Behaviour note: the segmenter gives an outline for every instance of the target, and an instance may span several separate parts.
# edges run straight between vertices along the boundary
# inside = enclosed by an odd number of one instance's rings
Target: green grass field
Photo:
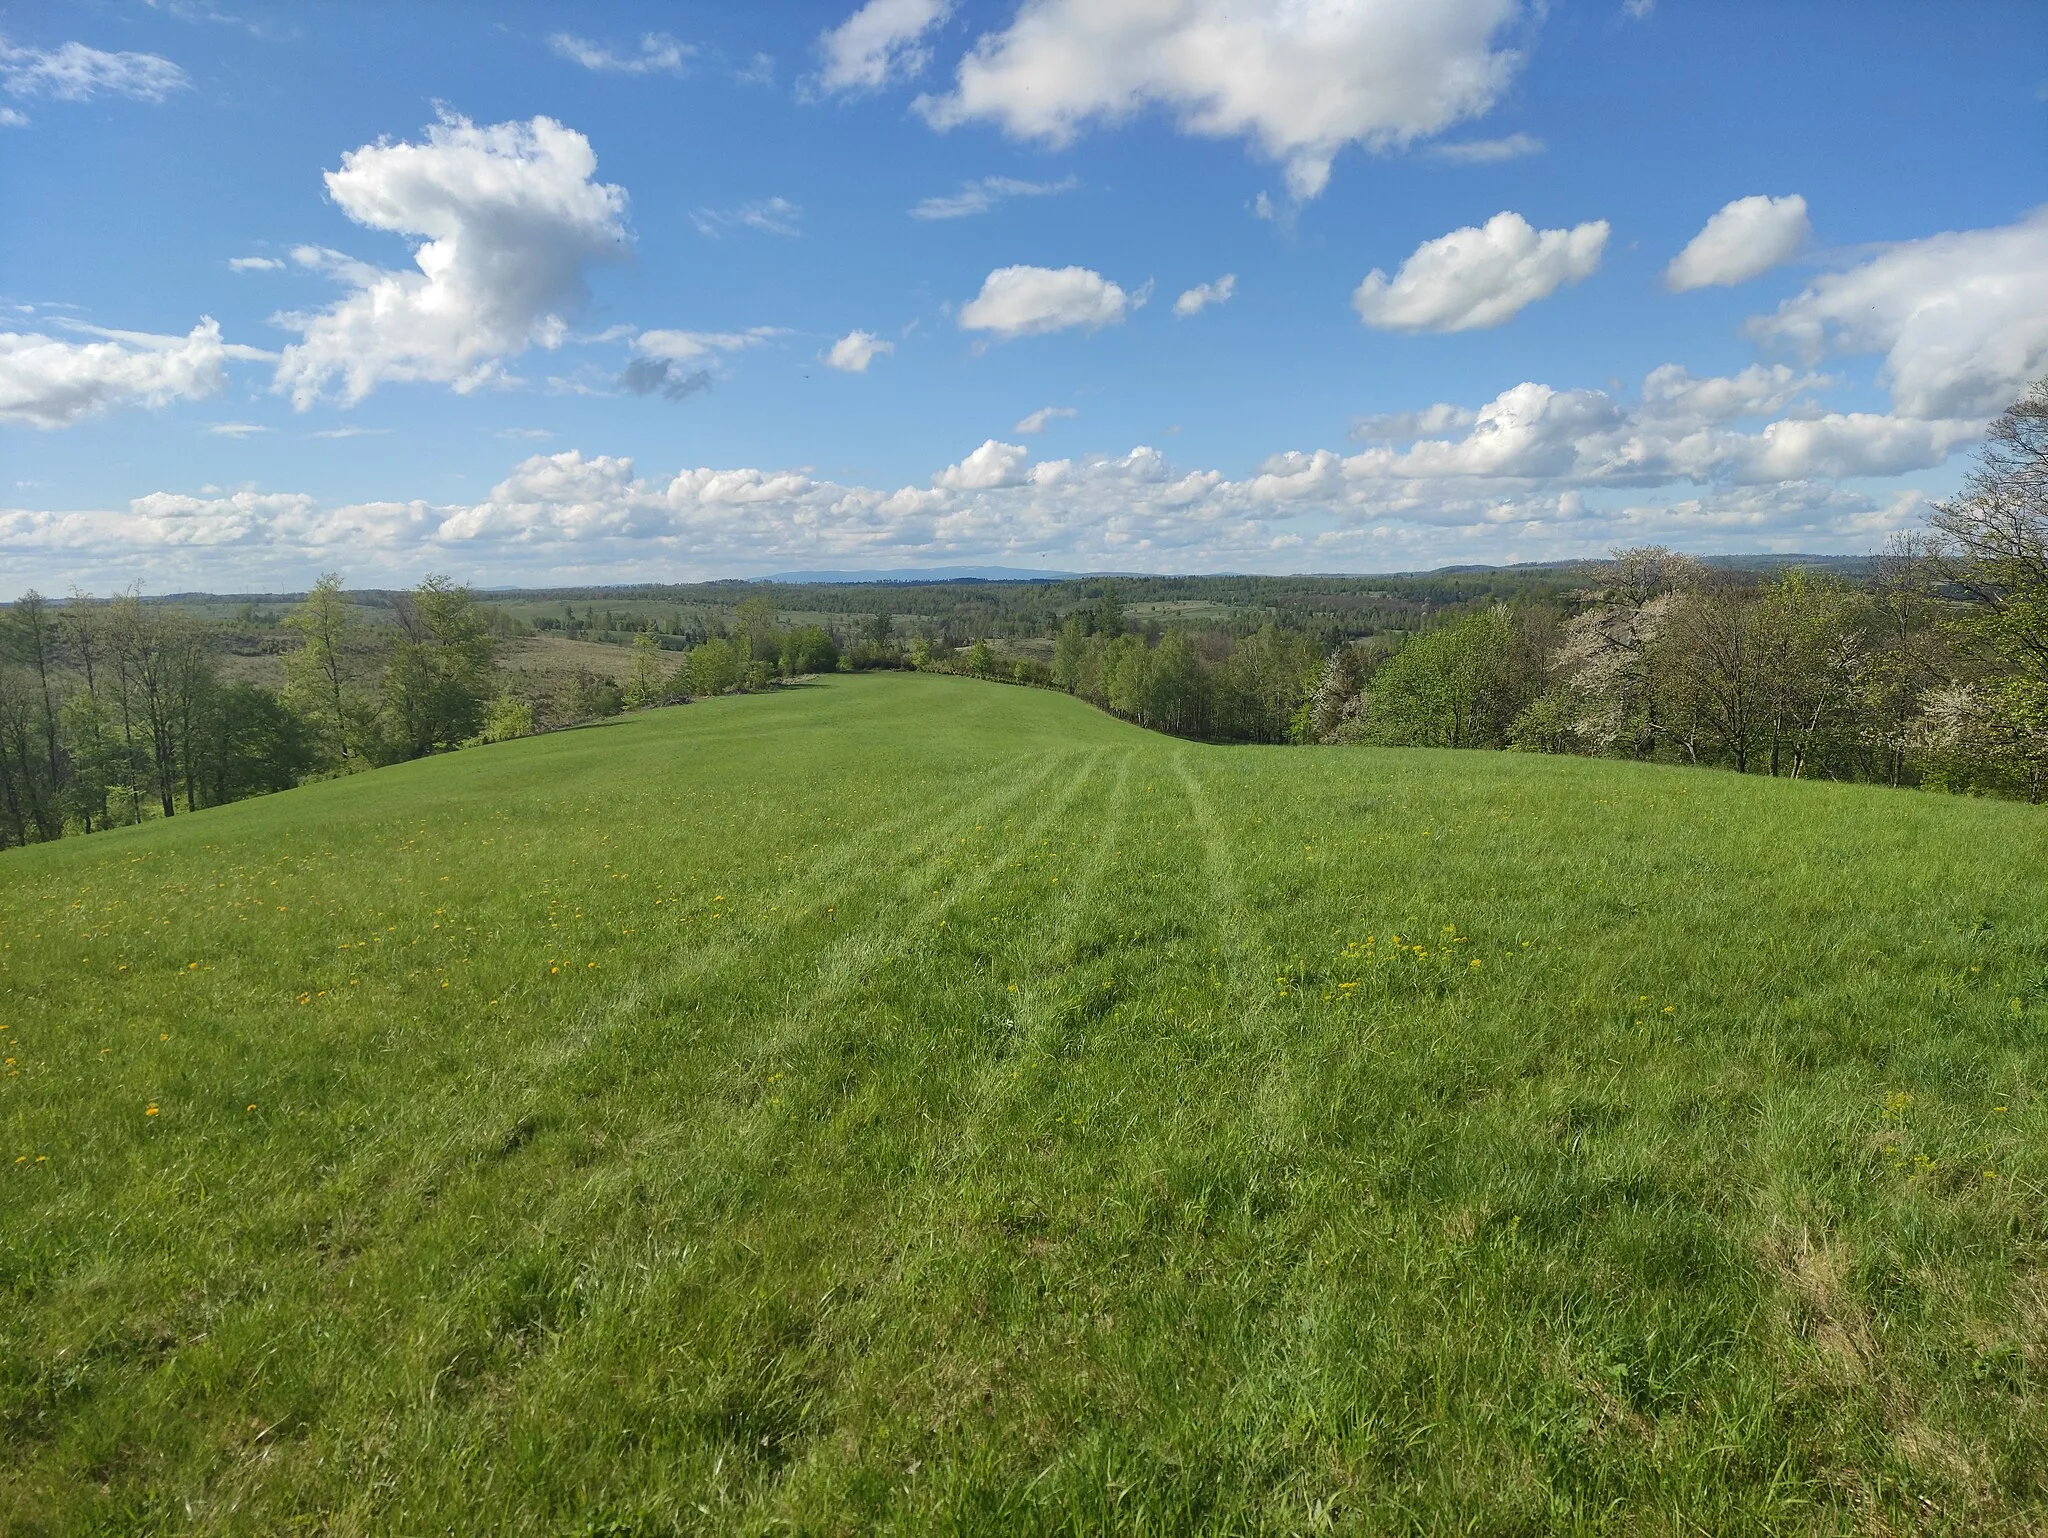
[[[1529,755],[1198,746],[1136,731],[1059,695],[938,677],[869,675],[642,715],[0,857],[0,1531],[142,1533],[1226,1532],[2039,1533],[2048,1520],[2048,883],[2048,813],[2020,805]]]

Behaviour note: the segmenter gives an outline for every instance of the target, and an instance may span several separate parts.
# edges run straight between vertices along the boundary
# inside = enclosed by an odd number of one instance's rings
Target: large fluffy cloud
[[[1522,13],[1520,0],[1124,0],[1026,0],[1007,30],[982,37],[962,64],[951,93],[917,103],[924,116],[940,129],[975,120],[993,121],[1014,136],[1064,144],[1091,123],[1119,121],[1151,105],[1171,111],[1184,131],[1215,137],[1245,137],[1284,167],[1291,192],[1304,199],[1323,191],[1336,152],[1351,143],[1377,149],[1403,145],[1487,111],[1510,80],[1520,56],[1499,44],[1502,34]]]
[[[1666,268],[1665,283],[1676,293],[1711,286],[1730,286],[1745,282],[1790,259],[1810,236],[1810,226],[1805,199],[1797,195],[1776,198],[1760,195],[1734,200],[1722,207]]]
[[[0,333],[0,421],[54,429],[122,405],[161,406],[177,400],[202,398],[219,392],[226,384],[225,362],[231,359],[268,359],[275,355],[223,342],[217,323],[207,317],[184,336],[92,329],[97,341],[71,342],[36,333]]]
[[[285,350],[276,383],[303,410],[338,381],[343,399],[357,401],[384,382],[428,380],[467,390],[500,377],[503,361],[532,345],[557,346],[566,334],[565,313],[582,299],[584,264],[623,250],[624,190],[595,181],[596,158],[586,137],[546,117],[484,127],[447,115],[419,143],[381,142],[349,152],[325,179],[331,198],[362,226],[423,238],[412,271],[384,271],[352,263],[338,270],[352,285],[348,296],[317,314],[282,317],[303,335]]]
[[[1535,230],[1520,214],[1502,211],[1481,227],[1460,229],[1418,246],[1391,279],[1375,268],[1354,291],[1352,304],[1366,324],[1386,330],[1447,332],[1496,326],[1563,286],[1582,281],[1597,269],[1610,231],[1604,219],[1567,229]]]
[[[1943,234],[1898,244],[1846,271],[1828,275],[1751,326],[1758,337],[1787,341],[1812,359],[1826,352],[1884,355],[1883,371],[1897,412],[1921,419],[1992,415],[2017,398],[2029,382],[2048,372],[2048,207],[2009,226]]]
[[[1128,309],[1143,301],[1094,271],[1076,266],[1057,269],[1017,264],[990,272],[976,298],[961,307],[957,321],[963,329],[987,332],[998,338],[1011,338],[1074,328],[1094,329],[1123,322]]]
[[[823,60],[818,82],[827,90],[848,92],[878,89],[893,78],[909,78],[922,71],[930,55],[922,40],[951,10],[950,0],[869,0],[845,21],[820,37],[819,45]]]

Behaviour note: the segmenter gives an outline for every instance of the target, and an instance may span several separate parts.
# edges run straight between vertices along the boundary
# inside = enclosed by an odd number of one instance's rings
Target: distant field
[[[632,658],[628,647],[571,639],[561,636],[537,635],[500,642],[497,652],[497,665],[501,670],[545,676],[587,672],[623,682],[629,674]],[[664,663],[673,665],[675,657],[664,657]]]
[[[513,681],[540,688],[583,672],[623,683],[631,668],[631,653],[627,647],[542,634],[508,639],[497,644],[496,666]],[[221,657],[221,676],[228,681],[253,683],[272,690],[282,689],[287,681],[281,654],[240,655],[225,652]],[[663,658],[672,665],[674,656]]]
[[[1057,694],[911,674],[872,674],[649,713],[0,857],[0,1533],[411,1533],[958,1532],[2035,1533],[2048,1526],[2048,1105],[2048,816],[2025,806],[1531,755],[1206,747],[1139,732]]]

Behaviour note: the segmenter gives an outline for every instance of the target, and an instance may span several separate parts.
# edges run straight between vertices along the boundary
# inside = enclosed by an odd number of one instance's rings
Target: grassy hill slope
[[[763,1529],[2034,1532],[2048,1516],[2048,1105],[2048,818],[2023,806],[1536,756],[1202,747],[1138,732],[1059,696],[943,678],[870,674],[462,753],[0,860],[0,1531],[656,1533]]]

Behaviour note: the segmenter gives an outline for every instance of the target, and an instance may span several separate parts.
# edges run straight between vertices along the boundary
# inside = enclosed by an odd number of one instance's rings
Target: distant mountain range
[[[1699,555],[1695,558],[1707,565],[1746,571],[1775,571],[1789,567],[1824,569],[1859,575],[1869,570],[1878,557],[1867,555],[1837,555],[1755,552],[1751,553]],[[1523,571],[1565,571],[1600,564],[1599,558],[1588,557],[1556,561],[1515,563],[1503,565],[1459,564],[1422,570],[1384,574],[1389,576],[1420,577]],[[1334,576],[1373,575],[1377,574],[1330,573]]]
[[[1175,573],[1047,571],[993,566],[961,566],[912,569],[780,572],[752,580],[762,582],[792,584],[842,584],[1051,581],[1120,577],[1261,575],[1229,572]],[[1854,574],[1868,570],[1874,557],[1793,553],[1710,554],[1699,558],[1710,565],[1756,571],[1773,571],[1786,567],[1826,568]],[[1569,570],[1596,564],[1596,557],[1569,560],[1502,564],[1459,564],[1423,570],[1388,573],[1322,572],[1298,574],[1313,577],[1342,578],[1377,576],[1423,577],[1522,571]]]

